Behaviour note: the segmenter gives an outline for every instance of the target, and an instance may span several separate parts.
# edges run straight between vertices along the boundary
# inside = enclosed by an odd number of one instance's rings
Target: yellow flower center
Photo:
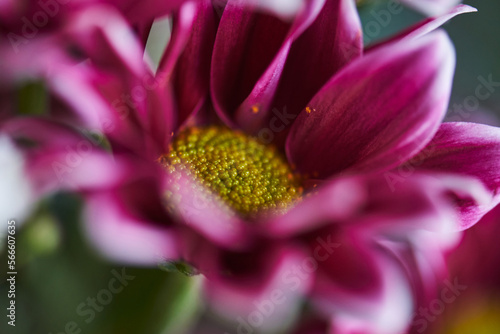
[[[276,212],[282,213],[301,197],[302,191],[298,178],[274,147],[263,145],[256,139],[240,132],[217,126],[205,127],[207,128],[190,127],[176,135],[171,145],[169,153],[161,158],[162,163],[170,173],[186,171],[195,177],[197,181],[217,195],[226,203],[245,218],[254,218],[265,213]]]

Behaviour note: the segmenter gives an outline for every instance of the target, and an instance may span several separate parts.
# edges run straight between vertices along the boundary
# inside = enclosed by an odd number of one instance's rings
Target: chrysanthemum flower
[[[108,257],[133,263],[154,264],[160,261],[190,273],[199,272],[208,277],[206,290],[214,306],[237,318],[239,326],[257,327],[287,320],[299,307],[298,298],[307,293],[316,307],[333,319],[336,333],[399,333],[408,325],[412,309],[412,285],[427,285],[433,273],[442,269],[439,257],[450,242],[444,233],[470,226],[498,202],[500,130],[492,127],[458,123],[441,124],[449,100],[454,64],[453,47],[443,31],[431,32],[440,20],[431,20],[389,41],[364,52],[359,20],[353,0],[310,1],[289,22],[236,0],[228,2],[220,18],[208,0],[185,4],[174,16],[173,36],[155,78],[142,61],[143,49],[122,19],[109,9],[95,6],[74,16],[64,31],[96,77],[90,81],[109,110],[98,115],[114,152],[114,163],[100,152],[81,161],[94,166],[88,180],[70,172],[58,174],[81,190],[86,198],[86,222],[91,239]],[[63,155],[58,149],[57,156],[41,155],[36,172],[48,172]]]

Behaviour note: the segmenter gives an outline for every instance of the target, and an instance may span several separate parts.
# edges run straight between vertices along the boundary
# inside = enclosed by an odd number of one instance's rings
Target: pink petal
[[[293,125],[287,141],[287,154],[290,161],[296,165],[299,171],[321,178],[327,178],[334,174],[347,171],[354,172],[372,172],[386,170],[399,164],[419,151],[433,136],[445,114],[451,88],[454,63],[454,55],[452,46],[447,36],[441,31],[411,42],[406,41],[395,43],[375,51],[351,63],[328,82],[309,104],[307,109],[303,111]]]
[[[151,159],[155,159],[167,150],[174,124],[174,112],[170,92],[162,89],[158,80],[152,76],[143,60],[143,50],[142,45],[126,22],[117,13],[106,7],[95,6],[83,11],[74,17],[71,24],[68,28],[68,33],[77,45],[92,61],[85,65],[95,73],[94,88],[101,93],[110,112],[106,122],[106,134],[116,143]]]
[[[260,77],[265,74],[267,69],[272,63],[286,39],[289,30],[290,24],[270,15],[256,11],[255,8],[245,6],[243,1],[234,0],[228,2],[222,16],[216,38],[213,53],[211,75],[212,98],[215,106],[221,117],[231,124],[230,115],[246,98],[250,94]],[[280,68],[274,65],[275,69],[270,72],[276,72],[275,76],[281,72]],[[268,31],[273,31],[272,35]]]
[[[238,116],[238,125],[248,130],[254,129],[261,118],[271,112],[269,107],[277,87],[285,62],[293,41],[299,37],[314,21],[324,4],[324,0],[307,0],[303,9],[297,14],[293,23],[281,21],[275,17],[260,12],[242,1],[236,0],[228,3],[221,19],[213,54],[211,79],[212,97],[216,109],[222,119],[229,124],[234,124],[235,111],[243,116]],[[247,115],[253,115],[252,119],[247,120]],[[271,29],[274,34],[268,34]]]
[[[206,290],[211,305],[227,318],[241,323],[254,324],[251,313],[266,312],[267,316],[263,319],[260,329],[266,332],[275,332],[280,329],[294,317],[299,310],[301,298],[310,289],[315,273],[310,271],[297,276],[296,269],[303,270],[309,259],[303,249],[290,244],[276,243],[260,245],[258,249],[253,249],[247,253],[228,253],[228,252],[212,254],[211,259],[206,259],[207,262],[215,262],[209,275]],[[272,312],[267,311],[272,308]]]
[[[300,112],[328,80],[341,68],[354,59],[360,56],[362,51],[362,34],[361,25],[356,8],[353,2],[349,0],[333,1],[328,0],[319,14],[308,28],[293,42],[283,70],[275,96],[272,102],[273,112],[264,110],[259,114],[251,113],[251,104],[243,105],[238,112],[239,124],[246,125],[264,116],[268,116],[261,120],[256,132],[266,127],[276,132],[277,142],[282,144],[291,125]],[[287,115],[285,119],[278,116],[278,122],[271,120],[276,117],[276,111],[283,114],[285,109]],[[251,103],[259,103],[258,98]]]
[[[500,255],[498,247],[497,249],[498,236],[500,232],[500,206],[497,206],[486,215],[473,227],[465,231],[459,246],[454,251],[449,254],[447,261],[451,272],[459,277],[461,283],[472,284],[477,288],[488,292],[497,291],[500,277]]]
[[[412,304],[411,290],[404,274],[390,259],[380,258],[373,258],[373,262],[382,269],[380,272],[381,286],[378,295],[366,300],[365,296],[358,299],[351,296],[341,295],[324,290],[318,294],[320,307],[330,310],[334,314],[332,325],[332,333],[341,334],[363,333],[370,334],[395,334],[404,333],[408,324],[411,320]]]
[[[197,232],[215,243],[231,249],[243,249],[249,242],[244,222],[214,194],[213,194],[190,177],[181,172],[167,176],[164,182],[164,189],[172,193],[171,208],[173,215],[177,215],[179,219],[179,223]]]
[[[342,228],[338,226],[327,227],[315,234],[315,238],[311,240],[311,247],[316,260],[319,264],[318,286],[323,288],[323,284],[327,284],[329,290],[333,291],[338,289],[341,293],[361,295],[369,296],[377,292],[380,287],[378,268],[373,263],[373,255],[371,251],[367,250],[368,246],[362,244],[366,241],[362,239],[348,227]]]
[[[475,178],[483,183],[489,192],[485,201],[474,201],[470,199],[474,197],[473,188],[465,189],[460,193],[454,192],[461,214],[462,221],[461,229],[465,229],[476,223],[483,215],[500,202],[500,176],[499,172],[500,158],[500,128],[471,123],[443,123],[433,140],[429,144],[425,150],[426,154],[415,164],[421,170],[437,172],[441,174],[457,174]]]
[[[362,180],[351,178],[340,178],[318,187],[317,192],[306,198],[285,214],[262,224],[267,233],[274,236],[288,236],[300,233],[306,233],[323,225],[330,224],[334,222],[341,222],[355,215],[365,203],[367,199],[367,190]]]
[[[155,162],[146,162],[136,157],[122,154],[112,156],[101,148],[102,143],[100,139],[78,132],[73,129],[62,124],[44,119],[32,118],[15,118],[2,125],[1,130],[15,142],[27,161],[25,171],[38,195],[44,195],[61,189],[65,190],[85,192],[114,187],[135,178],[154,178],[160,173],[164,173]]]
[[[191,4],[185,6],[173,17],[174,23],[171,41],[165,55],[161,62],[158,77],[166,79],[165,84],[172,85],[176,98],[179,121],[181,125],[192,115],[198,112],[209,95],[209,79],[210,63],[216,30],[216,20],[214,10],[210,1],[198,1],[197,5]]]
[[[177,230],[174,230],[172,221],[168,215],[162,202],[163,190],[158,181],[165,172],[159,168],[150,168],[154,165],[136,165],[136,159],[128,159],[124,155],[117,157],[117,162],[125,165],[127,177],[116,184],[105,187],[85,189],[84,196],[86,200],[86,204],[84,213],[85,225],[91,241],[105,255],[111,259],[133,264],[153,265],[168,260],[178,260],[180,256],[180,239]]]
[[[412,308],[412,295],[406,276],[400,265],[378,242],[385,239],[377,234],[366,233],[362,226],[352,226],[348,228],[337,229],[333,228],[323,230],[311,244],[317,265],[316,279],[311,298],[314,304],[327,314],[332,316],[335,333],[403,333],[410,319]]]
[[[155,265],[167,259],[178,259],[177,238],[172,229],[166,226],[159,226],[131,215],[123,208],[123,204],[111,193],[97,193],[87,198],[84,215],[86,229],[92,243],[107,257],[115,261],[139,265]]]
[[[285,214],[262,224],[265,234],[275,237],[288,237],[304,234],[331,224],[363,224],[365,227],[396,238],[406,235],[409,231],[424,230],[441,233],[450,233],[456,231],[458,225],[454,215],[453,202],[449,197],[449,192],[463,193],[468,189],[475,202],[482,202],[488,197],[485,190],[478,181],[467,177],[455,177],[448,175],[437,180],[435,175],[429,175],[415,172],[410,176],[396,170],[392,170],[381,175],[377,174],[350,176],[336,178],[322,184],[311,194]]]
[[[94,78],[93,73],[73,59],[60,46],[67,44],[63,38],[52,36],[46,38],[42,37],[32,40],[22,48],[21,52],[15,52],[10,45],[0,43],[0,58],[4,61],[0,62],[2,90],[10,95],[15,93],[7,89],[12,89],[21,82],[40,80],[44,82],[55,101],[50,108],[50,115],[66,122],[80,126],[83,125],[93,129],[103,131],[105,120],[110,114],[109,109],[102,97],[92,86]],[[60,104],[71,109],[71,114],[67,110],[61,111]],[[2,112],[14,112],[3,105]]]

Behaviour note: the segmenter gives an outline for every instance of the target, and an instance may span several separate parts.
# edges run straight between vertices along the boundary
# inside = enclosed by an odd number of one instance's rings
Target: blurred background
[[[201,295],[202,277],[188,277],[180,273],[170,272],[167,265],[153,268],[134,268],[108,262],[100,257],[87,242],[81,224],[80,215],[83,203],[79,197],[72,194],[60,193],[43,201],[24,227],[16,232],[17,279],[16,286],[16,327],[7,326],[5,315],[0,323],[0,333],[16,333],[23,334],[42,333],[143,334],[200,332],[203,328],[203,333],[236,333],[235,328],[211,329],[222,324],[207,310]],[[456,46],[457,66],[448,119],[496,124],[500,113],[500,19],[500,1],[466,1],[480,12],[458,16],[444,26]],[[500,309],[491,298],[497,294],[499,280],[486,284],[484,280],[467,276],[467,271],[477,270],[462,263],[463,272],[452,272],[451,275],[463,275],[474,296],[461,298],[462,302],[450,306],[424,328],[412,328],[417,333],[500,333],[500,325],[497,320]],[[360,9],[365,34],[372,42],[386,37],[422,19],[421,15],[408,9],[391,17],[388,23],[380,24],[376,14],[388,6],[385,1],[367,2]],[[491,261],[482,264],[489,269],[483,276],[498,275],[500,252],[491,252],[497,246],[491,232],[483,233],[481,223],[470,231],[472,241],[464,242],[468,248],[464,252],[479,252],[472,262]],[[6,276],[6,269],[0,272],[0,304],[4,314],[8,306]],[[476,97],[476,89],[484,80],[494,82],[488,98],[482,100]],[[6,268],[7,258],[5,236],[1,237],[0,262]],[[488,228],[500,225],[500,215],[497,211],[489,217]],[[485,308],[467,310],[467,305],[483,305],[479,302],[473,303],[469,298],[487,300]],[[379,23],[377,30],[366,30],[370,22]],[[111,294],[109,285],[112,279],[117,288]],[[458,268],[460,260],[451,260]]]

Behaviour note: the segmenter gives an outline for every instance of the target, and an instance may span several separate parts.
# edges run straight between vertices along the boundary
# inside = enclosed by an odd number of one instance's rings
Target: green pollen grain
[[[221,127],[212,126],[205,128],[191,127],[178,134],[171,145],[169,153],[162,157],[161,161],[170,173],[187,169],[195,176],[198,182],[215,193],[227,204],[246,218],[251,218],[269,212],[277,212],[282,213],[301,197],[302,191],[298,178],[292,171],[284,159],[277,152],[274,147],[263,145],[255,139],[240,132]]]

